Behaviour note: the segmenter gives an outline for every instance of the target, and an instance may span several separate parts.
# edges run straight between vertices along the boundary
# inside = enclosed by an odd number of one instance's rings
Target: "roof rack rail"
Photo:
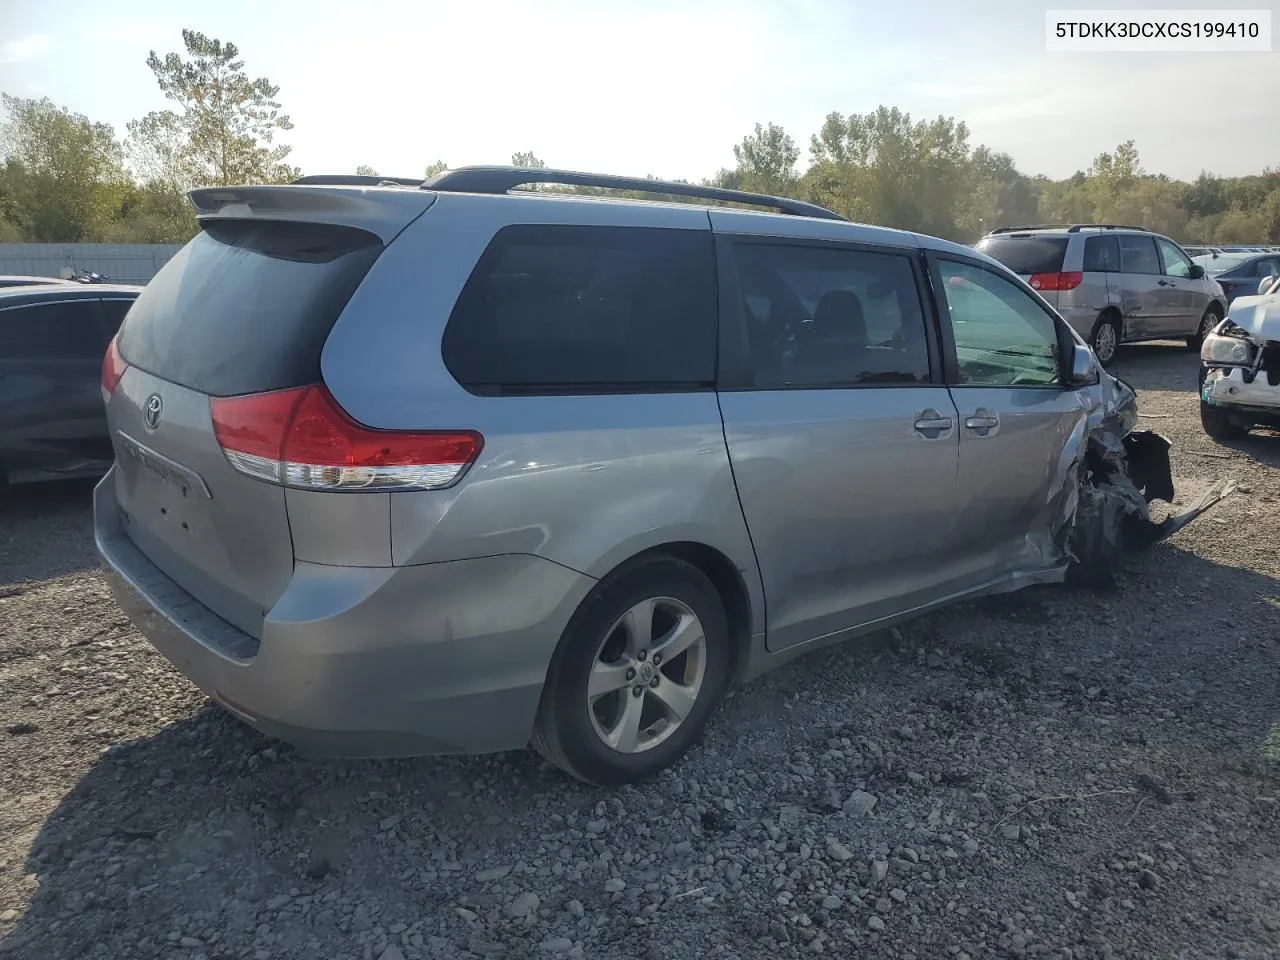
[[[1126,230],[1132,230],[1144,232],[1151,232],[1148,228],[1132,225],[1105,223],[1079,223],[1068,226],[1068,232],[1079,232],[1083,229]]]
[[[1003,234],[1008,233],[1034,230],[1051,229],[1062,229],[1068,227],[1068,224],[1038,224],[1034,225],[1006,226],[998,227],[990,231],[989,235]]]
[[[420,187],[423,183],[423,177],[405,178],[374,175],[319,174],[303,176],[291,181],[291,185],[361,186],[379,186],[384,185]]]
[[[770,208],[785,214],[844,221],[845,217],[824,207],[797,200],[735,190],[652,179],[596,174],[555,169],[506,166],[470,166],[445,171],[423,184],[423,188],[437,191],[491,194],[504,194],[516,187],[542,183],[634,191],[736,203]]]

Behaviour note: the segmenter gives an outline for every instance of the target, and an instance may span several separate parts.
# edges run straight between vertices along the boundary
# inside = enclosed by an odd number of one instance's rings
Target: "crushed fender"
[[[1156,499],[1172,503],[1174,491],[1169,453],[1171,444],[1167,438],[1150,431],[1137,431],[1121,436],[1109,429],[1097,429],[1090,434],[1079,480],[1079,503],[1070,528],[1067,551],[1073,562],[1068,571],[1068,582],[1091,586],[1113,586],[1117,563],[1127,554],[1149,546],[1176,533],[1234,491],[1235,481],[1221,480],[1213,485],[1190,507],[1159,522],[1151,519],[1150,503]]]

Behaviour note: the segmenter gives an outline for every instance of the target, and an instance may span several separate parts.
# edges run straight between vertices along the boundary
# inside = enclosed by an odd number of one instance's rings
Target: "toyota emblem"
[[[162,410],[162,401],[159,394],[152,394],[146,401],[144,409],[144,418],[146,425],[149,429],[154,430],[158,427]]]

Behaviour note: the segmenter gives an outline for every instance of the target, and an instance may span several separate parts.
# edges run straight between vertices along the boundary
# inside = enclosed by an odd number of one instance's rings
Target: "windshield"
[[[1226,255],[1208,259],[1202,264],[1210,276],[1215,276],[1232,270],[1247,261],[1250,257]]]

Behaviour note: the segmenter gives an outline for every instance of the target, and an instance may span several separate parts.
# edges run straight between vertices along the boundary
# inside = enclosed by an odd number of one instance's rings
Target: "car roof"
[[[74,282],[60,278],[29,275],[6,275],[0,274],[0,283],[19,283],[29,285],[44,285],[67,284]]]
[[[1038,226],[1003,228],[987,234],[982,240],[1012,238],[1021,238],[1029,236],[1061,237],[1065,238],[1076,235],[1084,235],[1088,236],[1128,234],[1156,237],[1163,237],[1163,235],[1140,227],[1092,225],[1064,225],[1062,226]]]
[[[144,289],[141,285],[61,283],[54,281],[43,285],[25,285],[0,288],[0,308],[19,306],[27,304],[73,300],[105,298],[109,299],[134,298]]]

